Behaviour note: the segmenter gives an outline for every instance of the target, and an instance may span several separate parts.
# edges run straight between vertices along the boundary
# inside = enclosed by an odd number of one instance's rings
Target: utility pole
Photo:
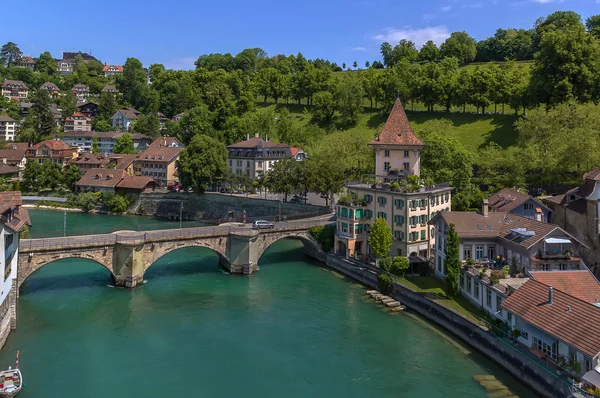
[[[279,201],[279,220],[281,223],[282,218],[281,217],[281,198]]]
[[[183,206],[183,202],[180,202],[180,229],[182,229],[182,214]]]
[[[63,236],[66,237],[66,218],[67,214],[65,210],[64,212],[64,216],[63,229]]]

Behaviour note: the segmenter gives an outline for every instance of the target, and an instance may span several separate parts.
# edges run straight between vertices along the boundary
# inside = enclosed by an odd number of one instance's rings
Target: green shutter
[[[422,240],[426,239],[426,230],[421,230],[421,238]]]
[[[404,216],[400,216],[401,222],[401,224],[404,224]]]

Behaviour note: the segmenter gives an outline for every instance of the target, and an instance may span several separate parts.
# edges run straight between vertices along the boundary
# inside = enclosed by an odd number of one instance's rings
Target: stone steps
[[[402,311],[405,307],[398,301],[386,295],[384,295],[375,290],[368,290],[367,293],[370,296],[376,301],[381,303],[394,312]]]

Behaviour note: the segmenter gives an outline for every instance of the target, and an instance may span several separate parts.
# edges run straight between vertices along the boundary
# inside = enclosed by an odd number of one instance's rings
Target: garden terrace
[[[493,263],[481,263],[471,266],[464,266],[463,269],[468,275],[474,278],[478,277],[486,285],[495,290],[502,295],[506,295],[513,291],[517,290],[522,285],[530,278],[522,276],[524,277],[507,275],[503,274],[502,267],[496,266],[494,267]],[[488,269],[488,265],[492,265]]]
[[[423,185],[411,183],[405,183],[406,180],[400,179],[404,184],[400,184],[397,180],[391,183],[378,181],[376,182],[370,182],[366,179],[358,180],[350,181],[345,184],[346,188],[354,188],[367,189],[386,192],[391,192],[412,193],[416,194],[420,193],[435,192],[440,190],[444,190],[451,187],[450,183],[443,183],[425,186]],[[377,178],[382,176],[373,176],[372,180],[377,180]]]

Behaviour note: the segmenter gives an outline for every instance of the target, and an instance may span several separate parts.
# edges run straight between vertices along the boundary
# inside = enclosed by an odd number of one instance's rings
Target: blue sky
[[[538,17],[547,15],[557,10],[574,10],[584,17],[600,13],[600,0],[304,0],[300,1],[272,0],[229,0],[213,1],[191,0],[122,0],[115,2],[87,2],[79,0],[19,0],[3,2],[0,6],[3,15],[20,15],[22,29],[3,29],[0,42],[15,41],[26,55],[37,56],[47,49],[58,59],[62,51],[89,50],[103,62],[121,64],[130,56],[140,59],[145,66],[161,62],[168,68],[192,68],[194,60],[201,54],[215,52],[229,52],[234,54],[247,47],[261,47],[270,55],[302,52],[308,58],[326,58],[341,64],[356,61],[362,66],[366,60],[380,59],[379,48],[382,41],[398,42],[402,38],[408,38],[420,45],[431,38],[439,44],[453,31],[466,31],[478,40],[491,36],[498,27],[530,28]]]

